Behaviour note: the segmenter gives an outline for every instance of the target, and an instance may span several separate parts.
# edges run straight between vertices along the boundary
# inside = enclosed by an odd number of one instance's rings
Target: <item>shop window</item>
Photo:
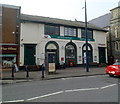
[[[74,49],[73,45],[67,45],[66,48],[66,58],[75,58],[74,52],[75,48]]]
[[[8,68],[12,67],[13,61],[14,63],[16,61],[15,57],[2,57],[2,68]]]
[[[55,25],[45,25],[44,27],[44,31],[45,35],[60,35],[60,27]]]
[[[76,28],[66,27],[64,29],[64,35],[66,36],[77,37],[77,29]]]

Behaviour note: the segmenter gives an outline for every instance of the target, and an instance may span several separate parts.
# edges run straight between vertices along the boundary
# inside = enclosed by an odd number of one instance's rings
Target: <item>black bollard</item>
[[[15,67],[13,63],[12,68],[12,78],[14,78],[14,71]]]
[[[42,64],[42,78],[44,78],[44,74],[45,68],[45,64]]]
[[[29,73],[28,66],[26,66],[26,77],[28,78],[29,77]]]

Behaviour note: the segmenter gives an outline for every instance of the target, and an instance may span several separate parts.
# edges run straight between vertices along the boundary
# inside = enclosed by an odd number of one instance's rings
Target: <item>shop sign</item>
[[[1,52],[4,53],[17,53],[17,46],[15,45],[4,45],[0,46],[0,54]]]
[[[62,39],[69,40],[74,40],[85,41],[87,39],[83,38],[73,37],[62,36],[52,35],[48,35],[49,39],[50,38]],[[88,41],[95,41],[95,39],[88,39]]]

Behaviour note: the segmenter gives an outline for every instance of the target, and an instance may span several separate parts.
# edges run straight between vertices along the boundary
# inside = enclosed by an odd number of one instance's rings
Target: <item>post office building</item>
[[[62,62],[64,62],[67,67],[69,67],[83,65],[86,63],[86,44],[85,37],[86,39],[85,32],[85,23],[80,21],[75,21],[59,19],[32,15],[21,14],[21,21],[20,40],[20,66],[29,65],[42,65],[46,59],[45,57],[47,53],[47,58],[48,62],[54,62],[57,66]],[[89,64],[92,65],[96,64],[107,63],[107,53],[106,34],[106,30],[103,30],[103,29],[88,23],[87,33],[88,37],[88,52]]]

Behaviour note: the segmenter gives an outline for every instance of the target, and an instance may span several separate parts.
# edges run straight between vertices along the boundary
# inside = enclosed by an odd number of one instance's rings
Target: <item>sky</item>
[[[85,13],[84,15],[85,10],[84,8],[85,0],[0,0],[0,4],[8,4],[12,5],[21,6],[21,13],[33,15],[34,15],[49,17],[62,19],[71,20],[75,21],[73,20],[77,19],[79,21],[85,21]],[[87,21],[91,20],[107,13],[110,13],[110,10],[118,6],[118,3],[120,0],[86,0],[87,5]]]

